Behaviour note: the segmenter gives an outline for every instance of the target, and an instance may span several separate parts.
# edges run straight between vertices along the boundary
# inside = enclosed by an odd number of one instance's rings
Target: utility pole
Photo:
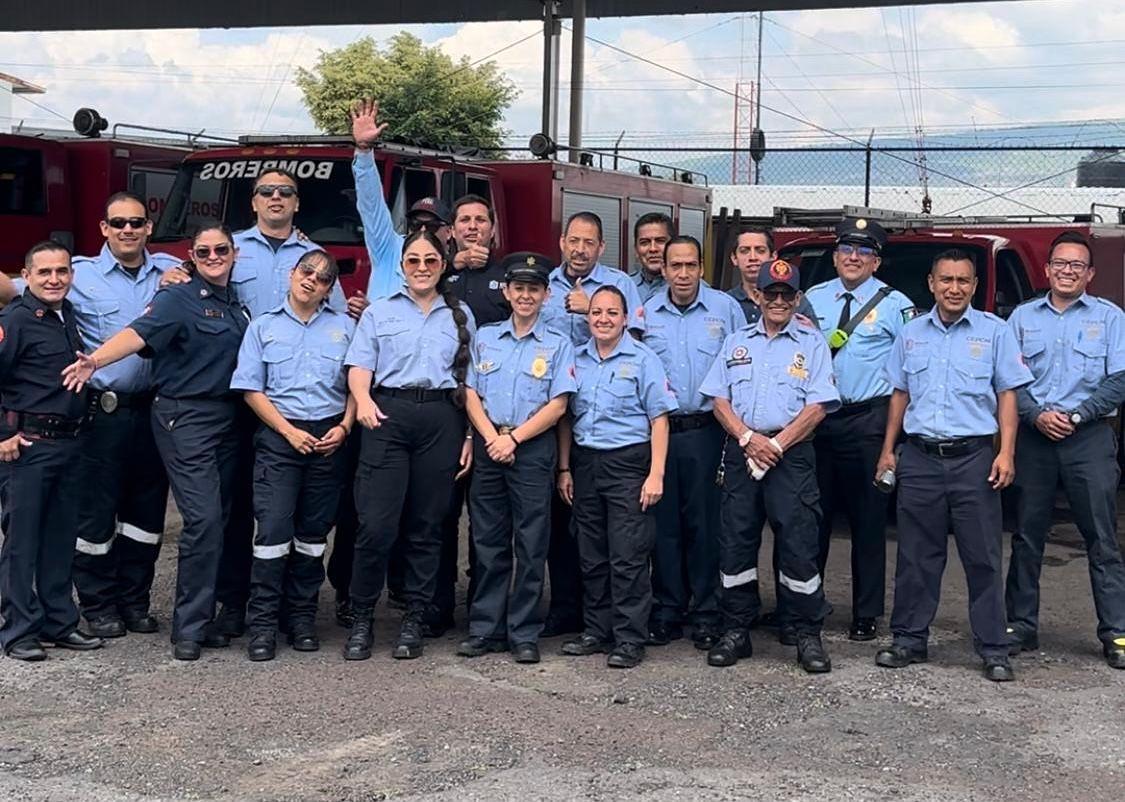
[[[561,30],[561,24],[559,18],[559,0],[543,0],[544,40],[543,90],[541,131],[554,142],[558,142],[558,92],[559,60],[559,41]]]
[[[569,161],[576,164],[580,161],[582,138],[583,114],[584,64],[586,16],[586,0],[573,0],[571,75],[569,115]]]
[[[755,88],[755,113],[754,128],[755,134],[761,131],[761,103],[762,81],[762,54],[763,32],[764,12],[759,11],[758,18],[757,70]],[[754,184],[758,185],[760,178],[760,158],[754,160]]]

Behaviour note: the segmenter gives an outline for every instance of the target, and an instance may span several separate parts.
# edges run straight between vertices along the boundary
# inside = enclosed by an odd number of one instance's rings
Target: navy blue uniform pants
[[[250,577],[254,531],[253,484],[254,453],[253,436],[258,426],[258,419],[244,402],[237,405],[234,433],[237,443],[231,507],[224,534],[216,596],[217,601],[224,606],[241,612],[245,610],[250,590]]]
[[[196,399],[174,399],[157,396],[152,405],[153,432],[183,523],[179,544],[177,577],[171,637],[173,641],[203,641],[208,623],[214,618],[220,561],[224,545],[224,535],[231,511],[241,438],[236,435],[236,419],[242,400]]]
[[[575,445],[572,450],[572,466],[574,483],[573,514],[584,589],[583,610],[585,632],[605,642],[642,644],[647,640],[652,593],[649,565],[655,538],[655,506],[643,512],[640,506],[640,492],[651,465],[651,447],[648,442],[609,450],[598,450]]]
[[[542,628],[542,617],[539,610],[544,581],[549,538],[551,483],[556,462],[557,440],[553,429],[517,446],[515,464],[506,465],[492,461],[482,440],[475,437],[473,474],[469,497],[477,562],[475,568],[475,592],[470,605],[469,635],[509,640],[513,643],[536,642]]]
[[[784,623],[792,624],[799,632],[819,633],[827,610],[822,579],[817,562],[819,547],[818,531],[820,515],[814,446],[808,441],[791,446],[776,465],[758,482],[748,474],[743,449],[733,440],[728,440],[724,452],[724,482],[721,495],[719,552],[721,589],[720,604],[725,630],[750,628],[760,611],[757,563],[764,523],[768,521],[774,534],[778,587],[778,614]]]
[[[332,550],[329,558],[326,572],[329,581],[335,590],[338,598],[345,600],[350,598],[350,586],[353,567],[356,532],[358,528],[358,520],[355,503],[355,495],[352,490],[359,461],[362,427],[356,426],[348,438],[342,449],[344,462],[344,476],[335,519],[335,531]]]
[[[886,550],[886,524],[889,498],[874,487],[873,480],[886,427],[887,407],[884,399],[864,411],[850,414],[848,409],[829,415],[817,428],[814,443],[816,452],[817,476],[823,514],[820,525],[818,566],[823,576],[827,562],[835,513],[841,509],[847,516],[851,539],[852,618],[877,618],[884,614]]]
[[[1104,643],[1125,636],[1125,565],[1117,538],[1116,495],[1121,472],[1116,459],[1116,440],[1112,428],[1102,421],[1079,427],[1074,434],[1058,442],[1051,441],[1033,427],[1021,425],[1017,451],[1018,527],[1012,538],[1012,551],[1007,578],[1006,602],[1008,625],[1024,636],[1037,633],[1039,621],[1039,584],[1045,545],[1051,525],[1057,488],[1061,480],[1074,521],[1086,544],[1091,585],[1098,621],[1097,635]]]
[[[151,588],[163,533],[168,491],[167,477],[153,438],[150,402],[144,401],[134,406],[119,406],[113,413],[104,412],[95,400],[81,435],[80,462],[81,483],[76,548],[72,575],[82,613],[90,620],[111,614],[134,618],[149,614]]]
[[[423,402],[376,393],[377,404],[388,417],[377,429],[364,430],[355,486],[355,501],[359,519],[350,596],[357,614],[369,614],[381,594],[386,577],[388,556],[400,535],[404,541],[404,596],[409,612],[420,614],[433,602],[441,550],[442,524],[449,507],[466,428],[464,413],[447,400]]]
[[[17,461],[0,463],[0,522],[5,536],[0,556],[0,646],[7,650],[20,643],[41,636],[50,639],[62,638],[75,630],[78,623],[78,611],[72,599],[71,572],[76,537],[78,488],[83,478],[78,468],[78,439],[42,440],[22,449]]]
[[[248,627],[252,632],[268,634],[277,630],[281,606],[284,599],[291,628],[311,628],[315,621],[319,591],[325,576],[323,554],[342,491],[346,465],[346,454],[341,448],[329,456],[298,453],[283,436],[266,426],[261,426],[255,435],[254,506],[258,527],[254,538],[250,593],[247,611]],[[341,415],[318,421],[290,421],[294,426],[319,438],[339,423]]]
[[[651,615],[652,621],[670,625],[682,624],[686,619],[696,625],[718,623],[719,558],[718,553],[720,490],[713,479],[722,452],[723,430],[708,412],[709,421],[702,427],[678,431],[673,417],[664,481],[664,494],[656,509],[656,537],[652,563],[653,605]]]
[[[549,484],[551,495],[550,518],[550,533],[547,563],[549,582],[549,598],[548,617],[565,622],[579,622],[583,619],[582,598],[582,577],[571,506],[564,501],[556,491],[556,477],[550,477]]]
[[[947,559],[948,533],[952,529],[966,577],[969,596],[969,616],[976,650],[983,657],[1007,655],[1003,601],[1001,497],[987,482],[995,454],[988,444],[967,455],[946,457],[928,454],[909,440],[901,449],[897,467],[897,504],[898,550],[891,626],[894,642],[912,648],[924,648],[928,643],[929,629],[939,605],[942,577]]]

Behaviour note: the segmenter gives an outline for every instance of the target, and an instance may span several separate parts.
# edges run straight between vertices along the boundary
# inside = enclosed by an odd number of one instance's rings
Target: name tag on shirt
[[[211,309],[205,309],[204,311],[205,317],[212,318],[224,318],[223,310]]]

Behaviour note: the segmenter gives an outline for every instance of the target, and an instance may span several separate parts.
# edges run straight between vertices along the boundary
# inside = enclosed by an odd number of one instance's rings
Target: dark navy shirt
[[[248,327],[249,316],[231,288],[212,285],[196,273],[189,282],[165,287],[157,293],[144,314],[129,325],[147,343],[140,356],[153,359],[153,384],[157,393],[172,398],[225,398],[233,395],[230,386],[242,338]]]
[[[490,261],[483,267],[478,269],[466,268],[459,270],[450,270],[445,279],[446,287],[460,300],[468,305],[478,326],[501,322],[507,319],[511,314],[511,309],[503,293],[506,272],[499,262]]]
[[[0,406],[5,411],[25,412],[76,419],[83,416],[86,406],[85,392],[76,394],[63,388],[61,371],[75,360],[75,353],[85,349],[78,331],[74,307],[65,299],[61,311],[63,317],[26,290],[0,312]],[[15,433],[0,422],[0,435],[6,439]]]

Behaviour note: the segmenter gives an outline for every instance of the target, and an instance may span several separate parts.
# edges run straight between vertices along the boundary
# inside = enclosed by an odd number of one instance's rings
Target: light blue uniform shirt
[[[996,393],[1027,385],[1033,377],[1023,362],[1016,339],[1003,320],[992,314],[969,308],[960,319],[948,328],[940,321],[936,305],[930,312],[909,322],[895,340],[886,364],[886,372],[890,385],[909,394],[909,401],[905,414],[904,429],[907,434],[937,440],[992,435],[998,431]]]
[[[554,398],[575,391],[574,348],[565,336],[548,328],[541,317],[524,337],[516,337],[511,317],[507,321],[481,327],[474,341],[472,362],[467,383],[480,397],[489,419],[496,425],[517,426],[523,423]]]
[[[234,234],[234,244],[239,250],[230,280],[239,300],[249,311],[253,318],[277,308],[283,304],[288,296],[291,270],[306,252],[323,250],[320,246],[308,240],[299,240],[295,230],[275,253],[271,245],[257,226]],[[338,281],[333,289],[328,301],[337,311],[346,312],[346,301]]]
[[[642,303],[646,303],[652,298],[665,288],[666,284],[663,275],[659,274],[654,277],[650,277],[642,266],[634,272],[628,275],[636,287]]]
[[[363,312],[345,359],[345,364],[373,371],[374,385],[393,388],[455,389],[452,366],[459,345],[458,332],[452,314],[441,295],[436,296],[428,314],[422,310],[404,288],[387,297],[374,301]],[[470,335],[475,335],[475,321],[467,304],[462,303]]]
[[[824,405],[826,413],[834,411],[840,406],[839,395],[833,379],[830,353],[826,341],[813,324],[801,322],[794,318],[772,338],[767,335],[762,319],[743,327],[727,337],[718,356],[704,380],[700,392],[708,397],[728,399],[738,417],[751,429],[765,433],[780,431],[793,421],[805,406],[818,403]]]
[[[1035,379],[1027,389],[1038,406],[1046,410],[1072,411],[1087,399],[1106,376],[1125,370],[1125,313],[1110,301],[1085,294],[1060,313],[1045,296],[1018,306],[1007,321],[1018,342],[1025,361]]]
[[[73,282],[67,297],[73,305],[79,331],[90,353],[145,313],[145,309],[152,301],[164,271],[181,265],[181,260],[166,254],[145,252],[144,261],[135,278],[120,265],[106,244],[97,257],[74,257],[73,262]],[[130,393],[149,391],[152,387],[152,362],[132,354],[121,361],[98,369],[89,382],[96,389]]]
[[[231,380],[231,390],[263,392],[287,420],[317,421],[345,412],[347,393],[344,359],[355,328],[354,322],[345,314],[324,303],[306,324],[298,318],[287,300],[280,307],[252,320],[242,341],[235,370]]]
[[[744,315],[737,301],[727,294],[701,285],[696,299],[683,313],[672,301],[666,286],[645,304],[646,329],[643,342],[659,355],[682,415],[711,411],[713,401],[699,392],[699,388],[727,336],[744,326]]]
[[[586,315],[567,312],[565,305],[567,296],[573,288],[573,282],[565,275],[565,264],[553,269],[549,278],[550,294],[544,304],[541,313],[550,327],[569,337],[576,350],[591,338]],[[628,329],[643,333],[645,326],[643,306],[636,286],[627,274],[599,263],[582,280],[581,286],[590,298],[598,288],[606,285],[617,286],[624,294],[628,307]]]
[[[604,360],[599,356],[595,340],[591,338],[586,344],[576,350],[575,364],[577,388],[570,402],[573,418],[573,438],[578,445],[601,450],[608,450],[646,442],[651,439],[651,420],[676,410],[678,405],[669,385],[659,358],[651,349],[624,333],[616,348]]]
[[[371,269],[366,295],[370,301],[389,296],[403,286],[404,278],[401,268],[401,259],[404,236],[395,230],[391,214],[385,200],[382,184],[373,151],[357,152],[353,159],[352,168],[356,189],[356,202],[363,229],[365,243],[371,263]]]
[[[898,334],[914,315],[914,305],[908,297],[896,290],[882,299],[853,331],[844,347],[837,352],[833,360],[833,367],[842,403],[851,404],[890,394],[891,389],[883,370],[887,357]],[[826,338],[835,330],[846,301],[842,296],[847,290],[840,279],[836,278],[810,288],[805,295],[818,317],[820,327]],[[886,284],[872,276],[852,292],[851,314],[855,314]]]

